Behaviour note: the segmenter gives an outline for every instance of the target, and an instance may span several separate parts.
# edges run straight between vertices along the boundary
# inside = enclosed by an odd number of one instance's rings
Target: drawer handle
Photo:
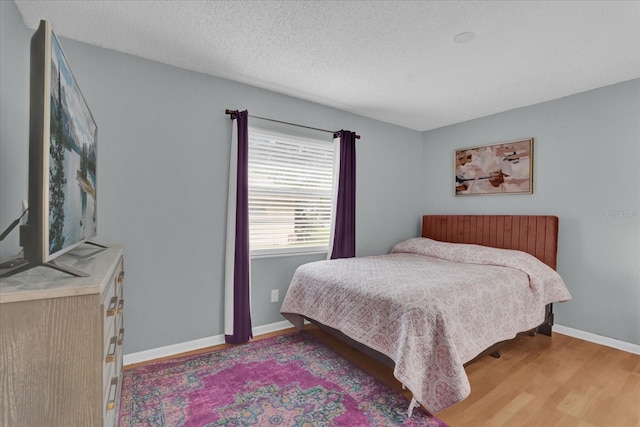
[[[107,316],[109,317],[114,316],[116,312],[116,308],[118,303],[118,298],[119,297],[115,296],[111,298],[110,301],[107,311]]]
[[[123,343],[124,332],[124,328],[121,328],[119,331],[117,342],[118,345],[122,345]]]
[[[111,338],[109,343],[108,352],[106,356],[106,362],[109,363],[116,361],[115,360],[116,346],[117,340],[115,336]]]
[[[109,389],[108,400],[106,406],[106,410],[111,410],[115,408],[117,389],[118,381],[118,377],[113,377],[111,380],[110,388]]]
[[[117,313],[120,314],[124,313],[123,312],[124,299],[120,299],[118,303],[117,309]]]
[[[118,284],[122,283],[125,275],[125,272],[123,271],[121,271],[118,276],[117,280]]]

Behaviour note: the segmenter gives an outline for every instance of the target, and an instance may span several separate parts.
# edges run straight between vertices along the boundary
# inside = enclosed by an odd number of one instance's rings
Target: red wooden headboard
[[[527,215],[424,215],[422,223],[422,236],[436,240],[457,243],[477,244],[499,248],[522,250],[533,255],[552,268],[556,270],[558,229],[559,218],[555,216]]]

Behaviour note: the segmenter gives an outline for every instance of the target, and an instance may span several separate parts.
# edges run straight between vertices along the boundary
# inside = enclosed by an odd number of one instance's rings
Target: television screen
[[[48,204],[48,251],[51,258],[80,243],[96,236],[97,232],[96,212],[97,190],[96,168],[97,152],[97,126],[73,75],[55,34],[51,33],[50,102],[49,127]]]
[[[58,40],[52,30],[49,22],[43,20],[31,39],[29,149],[29,207],[27,224],[20,227],[20,243],[24,250],[24,260],[29,264],[7,274],[44,265],[76,275],[82,274],[53,262],[54,258],[97,236],[97,126],[76,81]]]

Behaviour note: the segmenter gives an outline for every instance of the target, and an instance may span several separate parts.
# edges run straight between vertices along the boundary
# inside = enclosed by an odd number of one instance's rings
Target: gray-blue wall
[[[573,297],[570,302],[555,305],[556,323],[576,329],[640,345],[640,80],[633,80],[548,102],[442,128],[425,133],[425,182],[424,191],[427,196],[426,210],[433,213],[550,214],[560,218],[559,235],[558,271],[563,277]],[[534,194],[527,195],[455,197],[453,187],[453,153],[455,149],[495,143],[534,136]]]
[[[28,188],[27,155],[26,148],[28,144],[29,87],[29,60],[30,56],[29,43],[32,32],[26,28],[13,2],[0,2],[0,226],[1,232],[22,213],[21,200],[27,200]],[[11,255],[18,245],[18,229],[15,229],[4,241],[0,242],[0,258]]]
[[[98,194],[98,242],[124,244],[126,269],[125,310],[126,331],[125,354],[223,334],[223,289],[229,154],[231,123],[224,108],[248,109],[250,113],[331,130],[350,129],[362,135],[357,147],[357,255],[385,253],[398,241],[417,235],[425,199],[422,160],[423,145],[421,133],[264,90],[134,57],[86,44],[61,39],[62,46],[99,127]],[[33,31],[25,27],[14,3],[1,1],[0,6],[1,73],[2,79],[0,158],[0,229],[20,214],[20,201],[27,198],[29,41]],[[283,296],[296,266],[323,256],[295,256],[254,260],[252,271],[252,302],[254,327],[284,320],[279,314],[280,304],[270,304],[270,291],[277,288]],[[12,255],[19,250],[16,230],[0,247],[0,258]],[[268,126],[268,122],[255,121],[250,124],[295,133],[300,129]],[[332,135],[314,132],[312,136],[331,139]]]

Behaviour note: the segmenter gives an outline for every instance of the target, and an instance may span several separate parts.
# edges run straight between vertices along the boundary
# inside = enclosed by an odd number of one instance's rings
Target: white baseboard
[[[631,353],[640,355],[640,345],[638,345],[615,339],[567,327],[556,324],[552,327],[554,332],[602,345],[613,348]]]
[[[266,325],[254,327],[252,329],[254,337],[261,335],[286,329],[294,327],[292,323],[286,320]]]
[[[177,355],[188,352],[222,344],[225,343],[224,334],[214,336],[139,352],[123,355],[123,362],[124,366]],[[569,336],[602,345],[628,352],[640,355],[640,346],[630,343],[555,324],[553,327],[553,332]],[[257,336],[290,328],[293,326],[288,320],[260,326],[252,328],[253,336]]]
[[[225,336],[222,334],[214,336],[171,345],[129,354],[123,355],[123,365],[125,366],[145,362],[152,360],[169,357],[188,352],[218,345],[225,343]],[[259,326],[252,328],[253,335],[257,336],[294,327],[289,321],[282,321],[266,325]]]
[[[225,343],[224,334],[176,344],[123,355],[123,364],[124,366],[172,356],[217,345]]]

